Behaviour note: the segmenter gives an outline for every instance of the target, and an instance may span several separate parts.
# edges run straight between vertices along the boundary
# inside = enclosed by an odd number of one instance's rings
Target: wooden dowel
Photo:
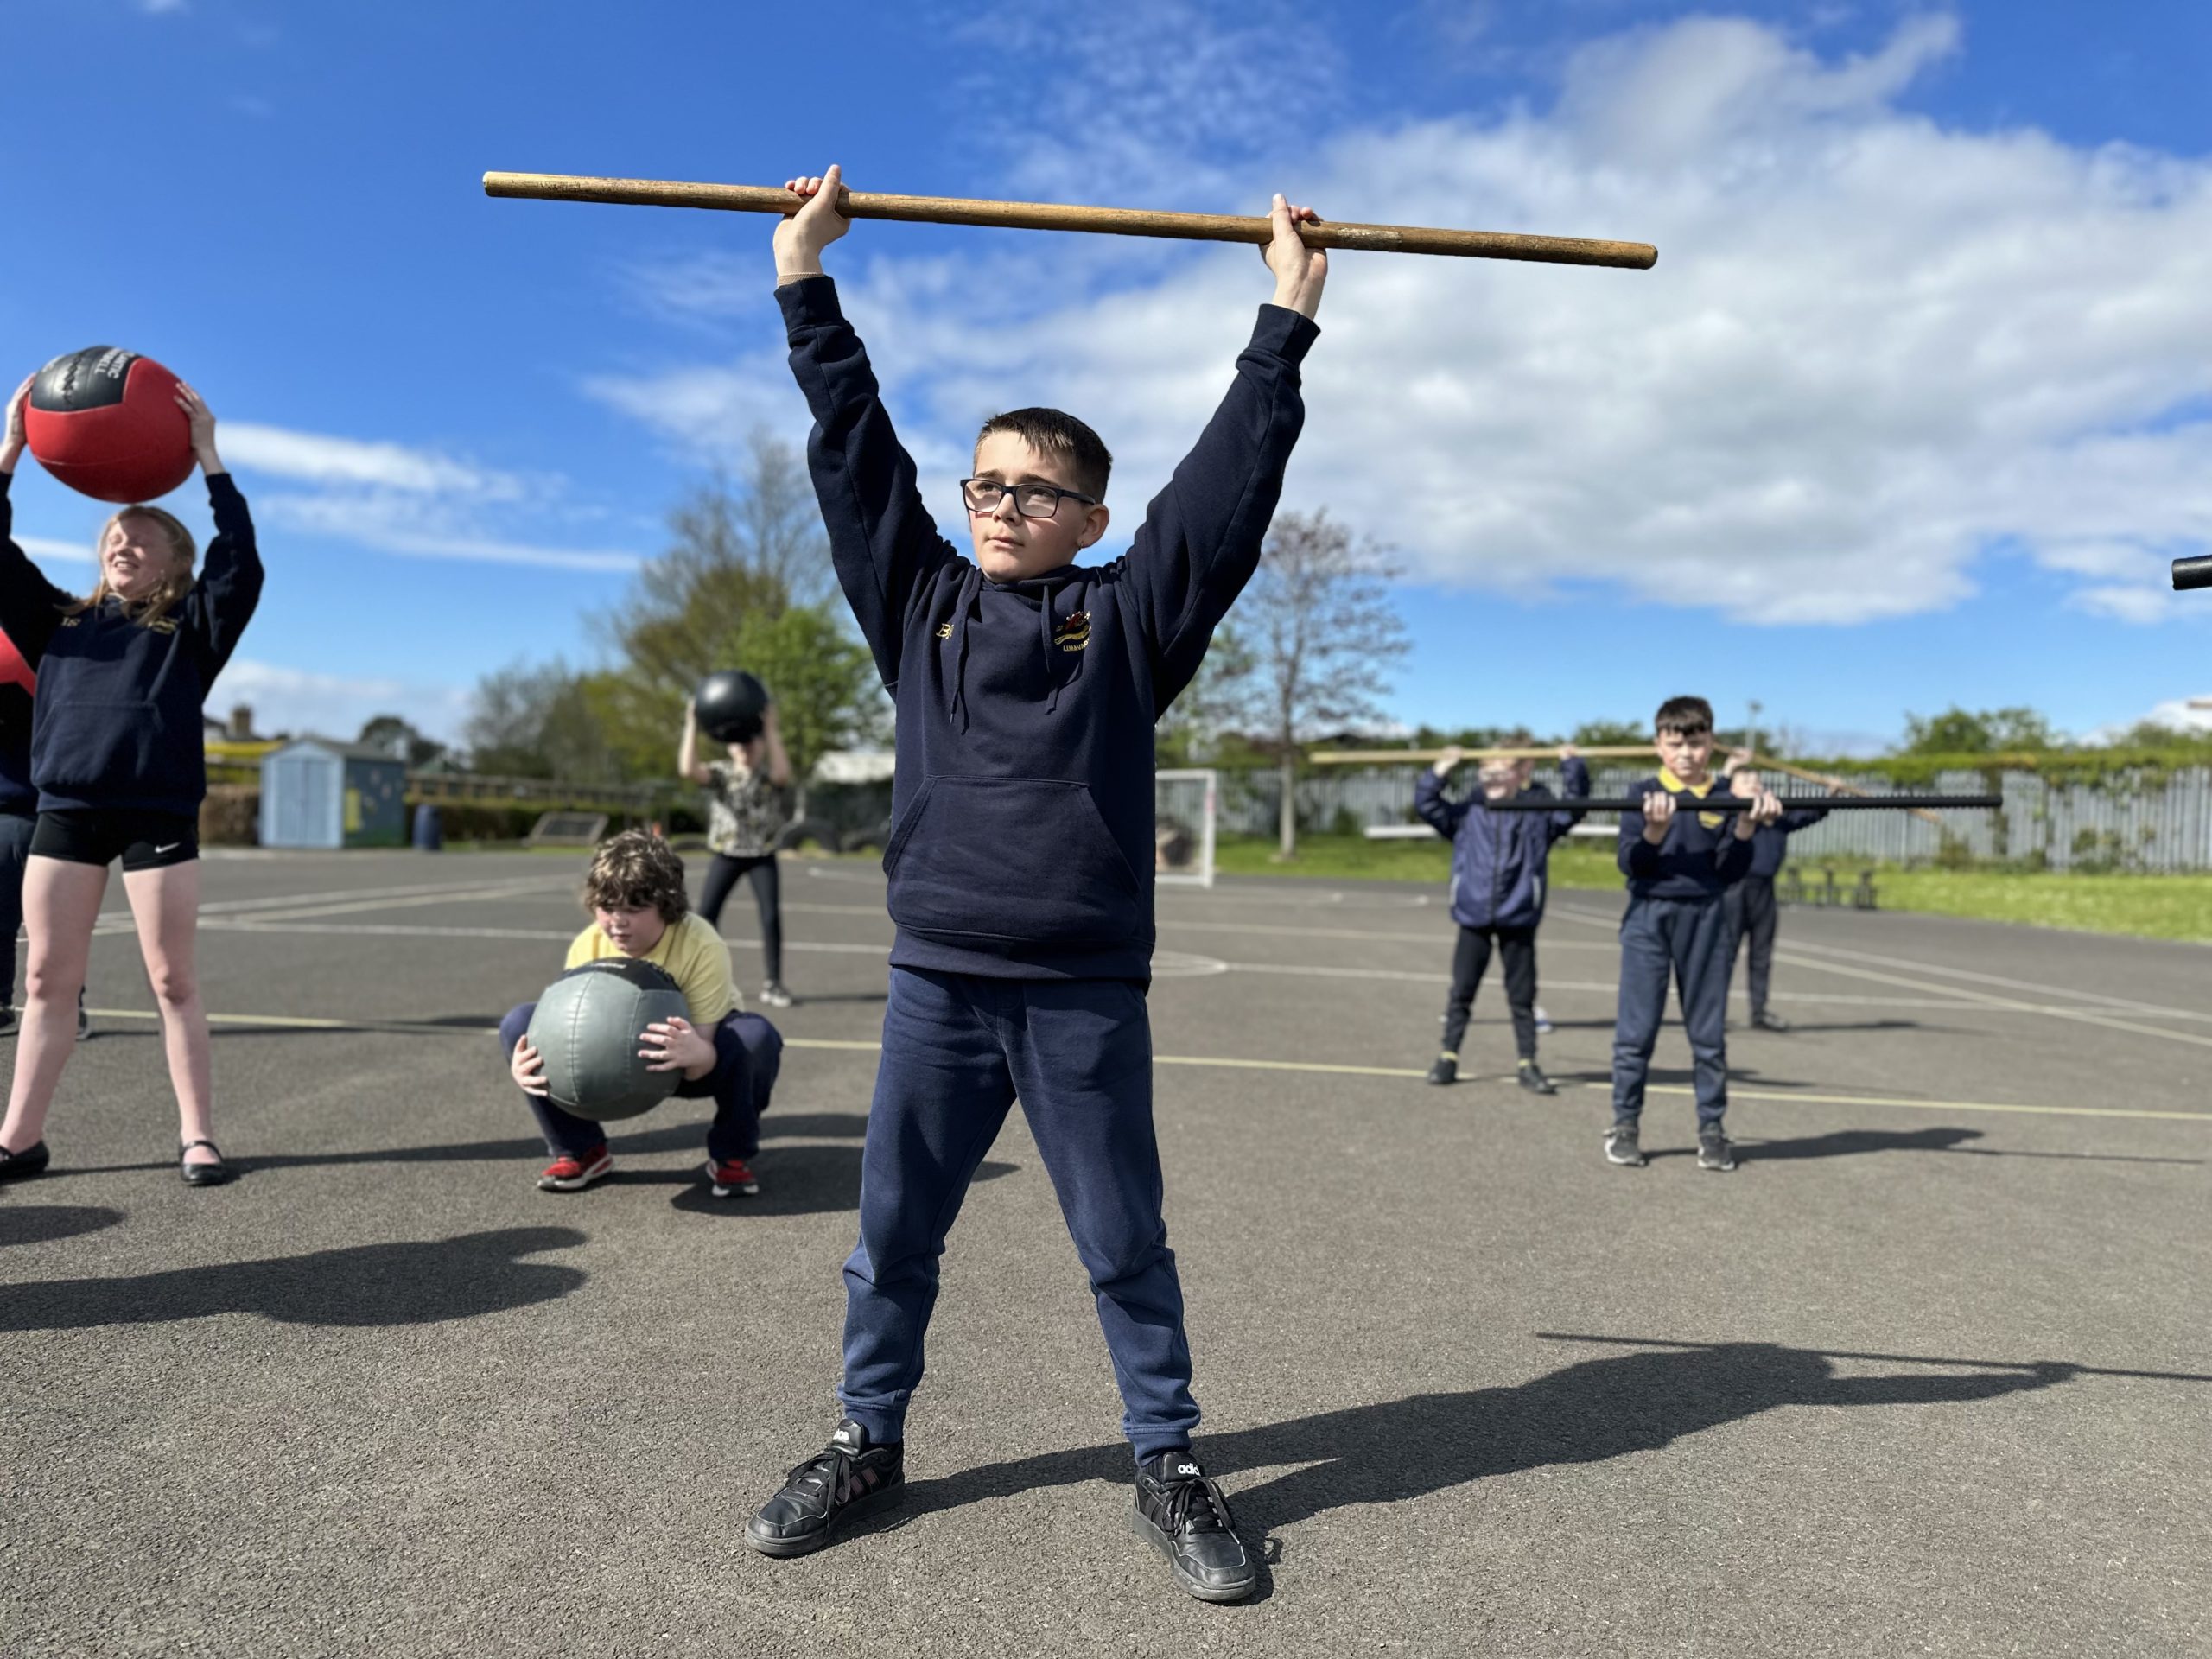
[[[1867,791],[1844,780],[1806,769],[1771,758],[1754,754],[1747,764],[1753,770],[1764,768],[1778,771],[1803,781],[1815,783],[1853,795],[1865,795]],[[1915,809],[1914,815],[1940,828],[1943,826],[1943,821],[1932,811]]]
[[[1266,245],[1274,234],[1269,218],[841,191],[840,208],[849,218],[1103,233]],[[1491,232],[1324,221],[1299,226],[1306,245],[1327,249],[1470,257],[1628,269],[1649,269],[1656,261],[1656,248],[1649,244]],[[792,214],[803,200],[782,188],[488,171],[482,182],[488,196]]]

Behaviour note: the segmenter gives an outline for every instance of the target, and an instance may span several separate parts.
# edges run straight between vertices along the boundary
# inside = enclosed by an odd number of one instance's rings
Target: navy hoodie
[[[1753,860],[1748,875],[1772,880],[1778,873],[1786,858],[1788,836],[1823,820],[1829,815],[1825,806],[1787,810],[1775,823],[1761,826],[1753,834]]]
[[[1706,827],[1700,814],[1678,805],[1662,842],[1656,847],[1643,839],[1644,815],[1638,810],[1620,814],[1617,863],[1627,879],[1631,899],[1652,898],[1695,901],[1718,899],[1725,887],[1741,880],[1751,869],[1754,842],[1735,835],[1732,817],[1723,817],[1717,829]],[[1663,789],[1656,776],[1641,781],[1626,793],[1633,798]],[[1726,795],[1726,786],[1716,782],[1716,792]]]
[[[226,473],[206,478],[218,534],[207,548],[197,582],[168,613],[149,624],[132,620],[120,601],[72,613],[79,597],[49,582],[10,537],[12,512],[0,474],[0,625],[40,679],[33,709],[29,762],[39,810],[116,809],[193,815],[207,792],[202,705],[257,604],[264,576],[245,503]]]
[[[10,680],[0,685],[0,815],[20,817],[35,817],[37,793],[30,780],[30,753],[34,686]],[[0,474],[0,514],[6,512],[5,476]]]
[[[1414,810],[1452,844],[1451,914],[1463,927],[1535,927],[1543,916],[1549,849],[1582,818],[1584,813],[1567,805],[1554,812],[1491,813],[1479,788],[1466,799],[1454,802],[1444,798],[1444,779],[1426,767],[1415,782]],[[1574,756],[1563,761],[1563,781],[1569,801],[1590,794],[1590,775],[1586,761]],[[1534,785],[1516,798],[1551,798],[1548,789]]]
[[[897,709],[893,825],[884,858],[897,966],[1007,978],[1149,978],[1154,941],[1154,723],[1192,677],[1217,624],[1254,572],[1303,416],[1298,365],[1319,331],[1298,312],[1264,305],[1226,397],[1118,560],[1006,583],[992,580],[938,532],[884,407],[861,342],[841,313],[832,281],[816,276],[779,288],[795,374],[816,419],[807,453],[839,579]]]

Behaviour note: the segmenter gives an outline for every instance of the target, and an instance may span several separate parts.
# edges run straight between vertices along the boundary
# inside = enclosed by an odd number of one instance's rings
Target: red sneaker
[[[566,1153],[558,1157],[540,1173],[537,1184],[540,1190],[569,1192],[582,1190],[607,1174],[612,1167],[611,1154],[604,1144],[583,1160]]]
[[[734,1159],[718,1163],[709,1162],[706,1170],[713,1197],[716,1198],[757,1195],[760,1190],[759,1179],[742,1159]]]

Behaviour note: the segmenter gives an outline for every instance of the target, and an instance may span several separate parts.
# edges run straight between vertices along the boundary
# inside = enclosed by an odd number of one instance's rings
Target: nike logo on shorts
[[[181,847],[183,843],[180,842],[164,846],[156,846],[153,850],[156,856],[162,855]]]

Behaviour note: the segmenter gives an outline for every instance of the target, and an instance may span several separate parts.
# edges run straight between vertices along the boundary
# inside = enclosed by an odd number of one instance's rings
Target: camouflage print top
[[[709,815],[708,844],[713,853],[740,858],[762,857],[773,853],[785,819],[779,792],[769,781],[765,771],[742,768],[724,760],[709,763]]]

